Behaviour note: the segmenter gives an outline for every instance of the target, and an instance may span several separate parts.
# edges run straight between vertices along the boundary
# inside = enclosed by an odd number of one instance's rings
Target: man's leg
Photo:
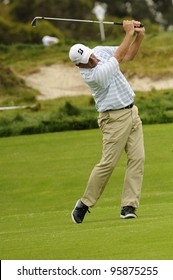
[[[92,171],[84,194],[81,201],[89,207],[94,206],[97,201],[102,193],[114,169],[117,164],[124,149],[126,145],[130,132],[132,128],[132,121],[133,123],[132,117],[131,110],[127,110],[111,111],[100,114],[100,127],[102,131],[103,135],[103,143],[102,158],[99,164],[96,165]]]
[[[138,115],[138,111],[136,106],[134,106],[132,111],[133,125],[132,130],[130,134],[125,148],[127,155],[128,160],[127,164],[126,175],[125,175],[123,191],[122,196],[122,201],[121,205],[122,207],[127,206],[131,206],[135,208],[135,209],[138,208],[142,185],[144,168],[144,146],[143,139],[142,124],[140,119]]]
[[[103,135],[103,145],[102,158],[99,164],[96,165],[91,173],[85,192],[83,196],[77,203],[72,213],[72,218],[74,222],[79,223],[83,221],[85,215],[88,210],[88,208],[94,206],[97,201],[102,193],[114,169],[117,164],[124,149],[126,145],[133,126],[133,116],[132,109],[123,110],[111,111],[102,113],[100,115],[99,125],[102,131]]]

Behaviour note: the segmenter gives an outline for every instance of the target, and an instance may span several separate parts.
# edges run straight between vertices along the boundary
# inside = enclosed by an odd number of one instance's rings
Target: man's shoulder
[[[92,49],[94,54],[101,53],[105,53],[111,56],[113,56],[118,47],[116,46],[96,46],[96,47]]]
[[[92,50],[97,52],[98,51],[106,51],[108,47],[109,48],[110,48],[112,47],[102,46],[97,46],[92,49]]]

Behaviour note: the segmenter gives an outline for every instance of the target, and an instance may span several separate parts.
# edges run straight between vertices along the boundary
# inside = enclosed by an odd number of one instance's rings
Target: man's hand
[[[141,22],[133,20],[132,21],[134,25],[134,29],[136,34],[139,34],[144,35],[145,31],[145,28],[144,27],[140,27]]]
[[[127,34],[133,35],[135,31],[135,27],[133,21],[125,20],[123,22],[123,26],[124,30],[126,33]]]
[[[125,32],[130,34],[131,35],[136,34],[134,33],[144,35],[145,31],[145,28],[144,27],[140,27],[141,22],[134,20],[128,21],[130,20],[124,20],[123,23],[123,27]]]

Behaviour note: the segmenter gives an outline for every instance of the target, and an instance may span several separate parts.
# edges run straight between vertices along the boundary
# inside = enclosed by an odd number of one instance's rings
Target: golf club
[[[92,20],[86,20],[74,19],[58,18],[44,17],[38,16],[36,17],[32,20],[31,26],[32,25],[34,27],[36,27],[37,23],[37,20],[46,20],[61,21],[77,22],[93,23],[94,23],[101,24],[99,23],[106,24],[119,25],[123,25],[123,22],[115,22],[101,21],[103,22]],[[139,27],[143,27],[145,26],[141,23]]]

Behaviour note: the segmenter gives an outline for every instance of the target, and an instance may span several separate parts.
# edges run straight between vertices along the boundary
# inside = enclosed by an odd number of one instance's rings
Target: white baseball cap
[[[83,64],[87,64],[89,60],[91,54],[93,53],[91,49],[82,44],[76,44],[74,45],[70,48],[69,55],[70,60],[76,64],[82,63]]]

